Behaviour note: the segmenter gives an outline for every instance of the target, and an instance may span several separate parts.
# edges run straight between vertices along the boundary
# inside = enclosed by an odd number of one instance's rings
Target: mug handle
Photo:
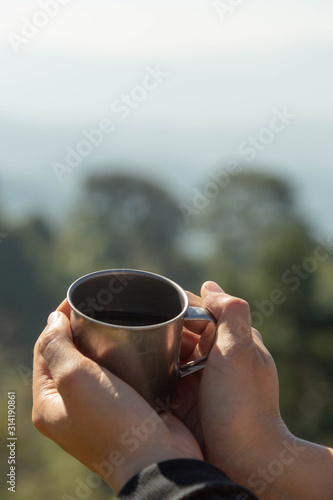
[[[196,360],[191,361],[185,364],[180,366],[180,376],[181,378],[188,375],[200,370],[204,368],[210,352],[214,344],[216,336],[216,329],[211,347],[208,353],[204,356]],[[212,321],[216,326],[217,322],[214,316],[207,310],[203,308],[199,307],[189,307],[184,318],[184,321],[195,320]]]

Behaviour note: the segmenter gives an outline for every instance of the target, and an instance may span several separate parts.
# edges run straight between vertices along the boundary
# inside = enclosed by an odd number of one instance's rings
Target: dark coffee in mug
[[[105,311],[95,312],[93,317],[96,321],[100,321],[104,323],[123,326],[129,326],[133,327],[138,326],[144,326],[155,325],[159,324],[164,323],[172,319],[172,317],[166,315],[156,314],[151,314],[142,312],[122,311],[113,311]]]

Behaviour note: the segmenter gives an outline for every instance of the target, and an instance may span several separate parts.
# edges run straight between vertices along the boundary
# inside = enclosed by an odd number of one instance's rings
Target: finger
[[[186,327],[183,332],[184,341],[184,347],[182,347],[182,355],[184,355],[184,359],[191,360],[197,359],[208,353],[212,346],[216,327],[212,322],[199,320],[186,321],[185,326]],[[190,300],[190,305],[194,307],[203,307],[204,303],[203,298],[195,295],[190,292],[187,292]],[[187,333],[187,328],[194,334]]]
[[[57,311],[59,311],[63,313],[69,318],[70,316],[70,311],[71,309],[67,299],[68,298],[64,299],[62,303],[58,306]]]
[[[54,420],[56,420],[66,415],[64,404],[58,392],[49,370],[40,350],[40,340],[46,333],[48,327],[46,327],[35,344],[33,364],[33,396],[32,421],[35,427],[43,434],[51,438],[49,425],[47,424]]]
[[[39,337],[34,347],[33,381],[33,393],[35,398],[39,394],[44,394],[46,389],[53,387],[56,391],[56,387],[49,369],[43,355],[44,346],[46,345],[46,339],[50,341],[51,340],[50,333],[50,328],[52,325],[52,319],[55,320],[62,315],[60,311],[52,313],[49,317],[47,325]]]
[[[252,332],[254,340],[258,339],[261,343],[263,343],[263,339],[262,336],[259,331],[254,328],[252,328]]]
[[[276,369],[275,364],[270,352],[264,344],[263,341],[261,334],[255,329],[252,329],[254,342],[256,344],[257,350],[261,357],[261,358],[265,364],[269,367]]]
[[[204,283],[201,288],[201,294],[204,302],[207,295],[207,293],[213,293],[221,295],[227,295],[221,287],[216,283],[212,281],[208,281]]]
[[[203,321],[191,320],[186,320],[185,325],[185,329],[195,333],[195,334],[200,335],[204,332],[207,326],[207,322]],[[203,299],[200,297],[196,295],[191,292],[186,291],[187,296],[188,294],[190,308],[191,307],[203,307]]]
[[[37,341],[34,347],[33,374],[33,394],[39,394],[41,390],[49,389],[55,386],[51,375],[40,350],[41,339],[45,336],[48,329],[47,325]],[[63,312],[69,318],[70,307],[66,298],[59,306],[56,311]],[[49,322],[52,315],[50,315],[48,321]]]
[[[204,301],[204,306],[217,318],[218,324],[218,341],[220,344],[231,345],[240,344],[238,345],[253,344],[253,340],[251,324],[250,309],[248,303],[242,299],[228,295],[214,282],[206,282],[202,288],[202,293]]]
[[[48,326],[41,335],[37,342],[36,350],[42,357],[58,392],[64,397],[70,395],[74,397],[77,390],[84,382],[86,375],[96,372],[98,365],[81,354],[74,345],[69,320],[65,314],[59,311],[56,311],[49,316],[48,322]]]
[[[193,307],[202,307],[203,303],[203,301],[202,297],[196,295],[189,291],[186,291],[186,293],[189,299],[189,305]]]
[[[46,365],[45,361],[38,348],[38,341],[37,341],[34,349],[33,368],[33,396],[34,404],[47,393],[47,394],[53,391],[56,391],[55,386],[50,373]],[[41,335],[46,331],[46,327]]]
[[[210,324],[211,323],[207,320],[185,320],[184,325],[184,329],[188,331],[193,333],[196,336],[200,336],[204,334]]]
[[[181,340],[181,344],[180,357],[182,361],[183,362],[188,361],[200,339],[200,336],[184,328],[182,332]]]

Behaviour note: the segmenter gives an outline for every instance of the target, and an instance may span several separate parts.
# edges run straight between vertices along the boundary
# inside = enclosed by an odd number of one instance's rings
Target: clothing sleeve
[[[207,500],[257,500],[257,497],[241,486],[234,483],[221,471],[208,463],[201,461],[189,459],[178,459],[150,465],[135,476],[126,484],[117,497],[117,500],[190,500],[194,499]]]

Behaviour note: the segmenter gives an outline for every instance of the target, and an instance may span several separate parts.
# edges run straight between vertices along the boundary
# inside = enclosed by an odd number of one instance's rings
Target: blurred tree
[[[193,220],[192,231],[206,231],[213,239],[213,251],[208,263],[211,275],[215,272],[217,276],[222,275],[222,281],[231,293],[243,296],[248,300],[259,295],[266,296],[278,283],[281,287],[281,275],[300,258],[307,255],[312,242],[307,229],[295,214],[291,189],[283,180],[257,173],[242,173],[232,179],[228,186],[220,190],[219,195],[212,199],[204,210]],[[205,192],[205,185],[201,191]]]
[[[7,228],[8,236],[3,241],[0,247],[1,264],[0,297],[0,310],[2,330],[1,335],[2,345],[10,350],[15,357],[15,362],[31,360],[31,353],[36,336],[45,322],[46,316],[52,306],[52,292],[47,283],[48,270],[52,265],[47,256],[51,240],[51,235],[45,223],[40,218],[31,218],[19,226]]]
[[[68,285],[69,281],[94,270],[109,268],[130,268],[143,269],[161,273],[175,279],[185,277],[184,269],[193,271],[189,262],[185,262],[178,249],[177,242],[183,223],[181,214],[172,196],[163,189],[144,179],[119,174],[91,178],[87,181],[83,196],[74,213],[57,239],[53,252],[56,265],[54,270],[57,279]]]
[[[110,238],[106,250],[114,260],[122,264],[140,262],[154,266],[159,269],[172,267],[170,256],[173,251],[174,244],[180,229],[180,214],[175,202],[167,192],[159,187],[145,180],[119,175],[117,176],[91,179],[87,185],[87,196],[90,202],[89,210],[91,223],[95,227],[97,223],[102,232],[107,232]]]

